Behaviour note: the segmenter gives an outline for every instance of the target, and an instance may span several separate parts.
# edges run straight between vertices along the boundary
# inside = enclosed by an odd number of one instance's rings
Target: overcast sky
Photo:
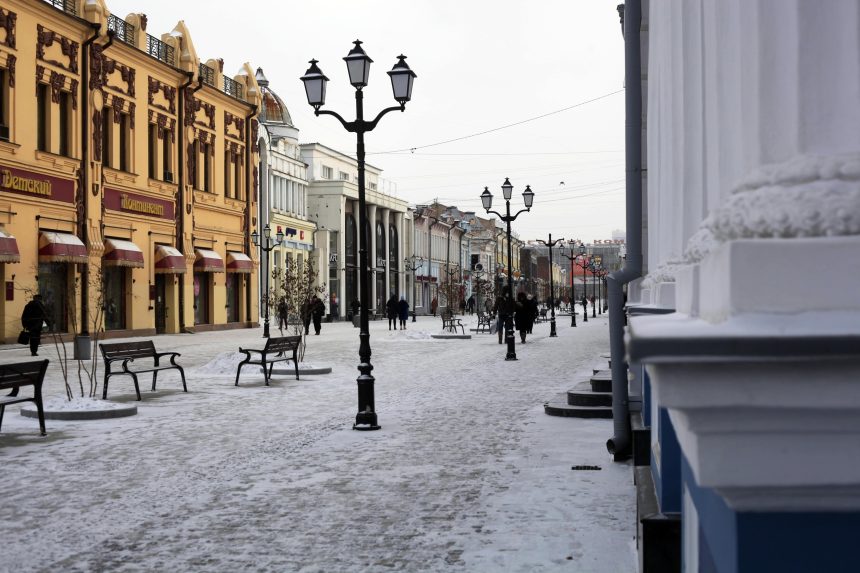
[[[326,107],[354,119],[354,95],[343,60],[357,38],[374,62],[365,95],[365,115],[372,117],[382,108],[395,104],[387,74],[402,52],[418,76],[405,113],[390,113],[366,137],[368,162],[382,169],[396,195],[413,203],[438,201],[482,214],[479,195],[487,185],[502,207],[500,184],[509,176],[515,188],[512,209],[523,207],[520,194],[528,183],[536,194],[534,208],[514,221],[513,228],[523,239],[544,238],[549,234],[588,241],[609,238],[612,230],[624,228],[624,144],[623,42],[616,6],[619,0],[406,0],[307,0],[303,2],[244,0],[245,13],[231,11],[236,4],[209,0],[107,0],[108,9],[119,16],[142,11],[148,15],[148,32],[156,37],[171,30],[180,18],[186,22],[200,59],[224,58],[225,72],[233,76],[244,62],[263,68],[273,90],[285,100],[303,142],[318,142],[354,156],[355,136],[346,132],[333,117],[314,117],[299,79],[313,57],[330,80]],[[481,135],[469,136],[548,114],[543,118]]]

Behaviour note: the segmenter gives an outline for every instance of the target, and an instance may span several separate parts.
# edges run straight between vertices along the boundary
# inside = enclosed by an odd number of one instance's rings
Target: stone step
[[[612,380],[611,371],[605,370],[601,370],[591,376],[590,381],[592,391],[597,392],[612,392]]]
[[[595,392],[590,389],[590,383],[586,381],[573,389],[567,392],[567,403],[572,406],[612,406],[612,392]]]
[[[566,417],[612,419],[612,411],[611,407],[599,406],[574,406],[567,403],[564,395],[562,395],[554,400],[544,404],[545,412],[548,415]]]

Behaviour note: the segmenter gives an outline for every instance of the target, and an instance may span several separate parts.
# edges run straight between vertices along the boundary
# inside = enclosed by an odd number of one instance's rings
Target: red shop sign
[[[74,203],[75,181],[26,171],[0,165],[0,190],[13,193],[70,203]]]

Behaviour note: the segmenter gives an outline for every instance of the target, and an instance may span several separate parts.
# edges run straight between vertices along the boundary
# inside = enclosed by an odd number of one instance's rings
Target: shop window
[[[72,144],[71,140],[72,134],[72,120],[73,116],[71,108],[71,93],[63,91],[59,95],[59,155],[67,157],[71,157]]]
[[[210,324],[210,298],[209,287],[211,279],[211,273],[194,272],[193,277],[194,311],[194,316],[195,324]]]
[[[49,325],[54,332],[68,332],[68,318],[70,311],[75,310],[68,307],[68,301],[75,301],[74,297],[69,296],[69,265],[65,263],[40,263],[38,270],[38,282],[39,292],[42,296],[49,320]]]
[[[126,289],[128,288],[127,271],[125,267],[104,267],[104,273],[103,294],[105,329],[108,330],[122,330],[126,328]]]
[[[41,151],[49,151],[49,129],[50,121],[49,112],[48,85],[40,83],[37,88],[37,148]]]
[[[240,320],[239,316],[240,286],[240,282],[241,278],[239,274],[235,273],[227,274],[226,283],[226,294],[227,316],[227,322],[234,323]]]

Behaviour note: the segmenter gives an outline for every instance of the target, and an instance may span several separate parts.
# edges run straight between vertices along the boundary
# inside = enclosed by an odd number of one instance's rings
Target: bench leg
[[[133,379],[135,389],[138,401],[142,400],[139,388],[138,378],[137,378],[136,374],[129,372],[129,373]]]
[[[248,361],[243,361],[238,365],[235,383],[235,387],[239,385],[239,378],[241,369],[247,362]]]
[[[44,412],[41,390],[41,385],[37,385],[39,386],[34,387],[34,397],[37,409],[38,417],[40,428],[40,436],[46,436],[46,432]]]
[[[175,367],[179,370],[181,376],[183,388],[183,392],[187,392],[187,388],[185,376],[183,368],[179,366]]]
[[[3,417],[5,409],[5,405],[0,405],[0,428],[2,428],[2,425]]]
[[[110,377],[110,374],[106,373],[103,382],[103,395],[102,399],[105,400],[107,399],[108,382]]]
[[[155,391],[156,389],[156,384],[158,371],[154,371],[153,374],[152,384],[151,391]]]
[[[296,380],[299,380],[299,373],[297,357],[297,353],[295,350],[293,353],[293,361],[294,363]]]
[[[269,379],[271,379],[272,372],[273,370],[274,362],[269,364],[268,375],[266,378],[266,384],[268,387],[269,383]]]

